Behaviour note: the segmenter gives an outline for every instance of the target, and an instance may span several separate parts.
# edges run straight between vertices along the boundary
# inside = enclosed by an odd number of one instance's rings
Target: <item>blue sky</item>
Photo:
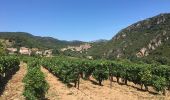
[[[0,0],[0,31],[16,32],[17,31],[22,32],[26,32],[30,33],[34,35],[43,36],[49,36],[54,37],[58,39],[65,40],[75,40],[90,41],[100,39],[110,39],[119,31],[124,28],[133,23],[144,19],[150,17],[157,15],[161,13],[170,13],[170,0]]]

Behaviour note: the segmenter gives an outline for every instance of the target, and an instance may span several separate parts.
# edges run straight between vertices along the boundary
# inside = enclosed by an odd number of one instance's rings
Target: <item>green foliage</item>
[[[9,75],[7,74],[12,74],[10,72],[16,71],[19,67],[20,62],[18,58],[17,57],[9,56],[1,56],[0,59],[0,74],[2,77],[2,74],[4,78],[5,77]]]
[[[140,68],[140,70],[138,74],[141,79],[141,83],[143,83],[143,84],[148,85],[149,85],[152,78],[152,74],[151,71],[147,65],[146,66],[145,65]],[[145,67],[144,67],[145,66]]]
[[[55,58],[51,59],[47,58],[49,59],[45,59],[42,61],[42,65],[55,75],[59,77],[61,81],[62,80],[65,83],[73,83],[77,84],[77,83],[79,79],[80,74],[84,72],[83,71],[80,65],[81,65],[79,61],[74,61],[70,59],[60,58],[61,59],[56,58],[58,59]]]
[[[63,57],[55,57],[51,58],[44,58],[42,62],[42,65],[51,72],[58,77],[65,83],[75,83],[75,86],[80,78],[88,79],[92,75],[94,79],[96,79],[99,83],[99,85],[102,85],[102,81],[107,79],[109,78],[116,77],[118,83],[121,83],[119,79],[122,79],[124,84],[128,84],[128,81],[137,84],[141,85],[141,90],[144,84],[146,90],[148,90],[148,86],[150,86],[154,87],[156,91],[162,91],[170,87],[170,66],[164,65],[154,64],[146,64],[142,63],[138,64],[137,63],[133,63],[127,60],[119,60],[115,61],[101,60],[89,60]]]
[[[6,54],[5,49],[2,43],[0,41],[0,56],[5,55]]]
[[[146,86],[152,86],[154,87],[156,91],[163,91],[166,87],[170,87],[169,85],[170,83],[169,79],[170,73],[170,66],[160,65],[141,64],[137,64],[124,62],[120,61],[122,62],[112,62],[110,67],[109,68],[108,66],[110,75],[113,75],[110,77],[114,77],[113,76],[117,78],[117,82],[119,82],[119,78],[124,79],[126,85],[128,80],[129,81],[130,81],[136,84],[142,85],[141,86],[141,88],[144,84],[146,90],[149,88]]]
[[[7,82],[10,78],[11,76],[12,78],[13,73],[14,75],[16,71],[19,70],[19,66],[20,62],[18,58],[13,56],[1,56],[0,59],[0,92],[2,88],[3,90],[2,86],[3,88]]]
[[[28,33],[22,32],[0,32],[0,35],[1,39],[6,39],[11,41],[15,41],[14,47],[20,47],[22,46],[32,48],[50,49],[54,49],[54,53],[58,53],[56,49],[56,47],[59,51],[60,48],[67,47],[69,45],[79,45],[85,42],[77,41],[64,41],[52,38],[53,37],[46,37],[34,36]]]
[[[102,81],[108,79],[108,70],[106,64],[103,62],[99,62],[97,63],[96,61],[95,70],[93,72],[93,74],[92,74],[94,78],[98,81],[99,81],[99,85],[102,85]]]
[[[157,76],[153,76],[152,80],[152,84],[156,91],[159,91],[157,92],[162,91],[163,93],[163,91],[166,87],[167,86],[167,82],[165,78],[163,77]]]
[[[44,74],[40,71],[40,69],[39,60],[35,59],[30,59],[28,63],[27,62],[28,66],[27,67],[28,71],[26,75],[23,80],[25,88],[24,91],[23,95],[25,96],[27,100],[37,100],[44,99],[45,97],[45,93],[48,91],[49,87],[48,83],[46,82]]]
[[[170,15],[169,13],[165,14],[161,14],[157,16],[140,21],[133,24],[124,29],[123,29],[119,32],[109,41],[105,43],[99,45],[95,45],[88,51],[89,55],[91,55],[95,58],[102,58],[113,59],[118,57],[116,56],[120,55],[121,58],[127,58],[134,59],[135,61],[136,53],[137,53],[143,48],[147,48],[149,52],[149,55],[145,58],[149,59],[148,62],[151,59],[157,61],[162,64],[167,64],[167,61],[166,56],[169,60],[170,58],[170,51],[169,53],[170,47],[170,39],[166,40],[169,36],[170,38]],[[153,40],[159,41],[161,38],[161,45],[157,47],[156,48],[155,43],[151,43],[152,39]],[[151,50],[148,46],[150,42],[155,48],[155,50]],[[158,24],[156,23],[161,20],[165,20],[164,21]],[[158,59],[152,59],[155,57],[161,57]]]
[[[170,74],[170,66],[165,65],[161,65],[157,66],[155,65],[153,66],[152,67],[152,74],[156,75],[157,76],[165,78],[167,82],[167,86],[169,89],[170,85],[170,76],[169,78]]]
[[[82,65],[81,65],[83,69],[84,77],[84,79],[89,79],[90,75],[92,75],[92,74],[95,69],[95,62],[90,61],[88,60],[89,61],[85,60],[83,62],[82,60]]]

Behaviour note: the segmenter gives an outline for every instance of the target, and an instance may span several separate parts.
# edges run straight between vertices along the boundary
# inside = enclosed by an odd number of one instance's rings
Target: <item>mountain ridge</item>
[[[32,47],[45,48],[60,48],[64,47],[68,45],[78,45],[84,43],[83,41],[69,41],[61,40],[51,37],[45,37],[39,36],[35,36],[29,33],[25,32],[0,32],[0,38],[3,39],[11,40],[12,42],[12,40],[16,42],[17,43],[13,46],[17,47],[20,46],[24,46],[32,48]]]
[[[119,58],[124,58],[131,59],[136,58],[134,59],[141,58],[150,58],[163,57],[170,59],[170,55],[167,50],[170,50],[170,39],[169,41],[170,33],[170,13],[164,13],[153,17],[145,19],[146,20],[139,21],[121,30],[110,40],[105,44],[100,46],[95,52],[100,58],[114,59]]]
[[[91,56],[95,59],[103,58],[110,59],[124,58],[129,59],[139,59],[137,58],[156,59],[163,58],[170,59],[170,53],[168,52],[170,49],[170,13],[162,13],[160,14],[155,16],[147,19],[136,22],[119,31],[115,36],[110,39],[112,40],[104,40],[102,39],[94,41],[86,42],[76,40],[72,41],[59,40],[51,37],[44,37],[31,35],[28,33],[22,32],[19,32],[21,34],[24,33],[25,35],[26,36],[18,35],[20,36],[11,35],[11,33],[15,34],[18,33],[18,32],[0,32],[0,37],[2,38],[12,39],[16,40],[18,44],[16,45],[22,46],[26,45],[34,47],[52,48],[56,48],[59,50],[66,47],[71,46],[79,46],[84,43],[88,43],[93,46],[92,47],[82,54],[74,52],[75,55]]]

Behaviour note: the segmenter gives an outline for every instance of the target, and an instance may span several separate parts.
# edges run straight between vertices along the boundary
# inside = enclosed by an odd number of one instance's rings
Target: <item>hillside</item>
[[[100,41],[102,40],[99,40],[91,42],[92,48],[91,48],[87,51],[87,55],[90,56],[91,56],[95,59],[97,59],[101,58],[102,55],[105,50],[104,46],[107,44],[108,40],[104,40]]]
[[[76,57],[86,57],[88,55],[94,55],[92,54],[97,51],[94,51],[98,49],[98,46],[103,45],[104,42],[105,44],[108,40],[101,39],[99,40],[89,42],[85,42],[76,40],[72,41],[60,40],[50,37],[47,37],[35,36],[29,33],[23,32],[0,32],[0,38],[4,45],[7,45],[4,47],[17,47],[15,48],[24,47],[32,48],[47,49],[53,49],[54,54],[59,52],[64,55]],[[94,48],[90,48],[94,46]],[[97,54],[96,57],[98,56]]]
[[[65,47],[69,45],[73,45],[73,46],[82,44],[84,42],[80,41],[66,41],[60,40],[50,37],[45,37],[35,36],[29,33],[21,32],[0,32],[0,39],[10,40],[9,41],[14,44],[12,45],[15,47],[19,47],[23,46],[31,48],[40,48],[44,49],[45,48],[52,49],[56,48],[59,49]]]
[[[5,39],[10,40],[14,47],[19,47],[24,46],[32,48],[34,47],[39,48],[57,49],[61,51],[63,50],[61,49],[69,48],[65,50],[64,50],[63,54],[71,56],[81,57],[92,56],[96,59],[97,58],[104,58],[111,59],[120,58],[137,59],[139,58],[160,60],[164,59],[163,60],[165,63],[167,59],[170,59],[170,52],[168,52],[170,49],[170,14],[168,13],[163,13],[165,14],[160,14],[154,17],[143,20],[135,23],[122,30],[115,35],[112,39],[108,41],[106,40],[100,40],[89,42],[91,46],[89,49],[84,52],[78,52],[73,49],[81,48],[79,47],[84,44],[88,42],[76,41],[66,41],[55,39],[51,37],[46,37],[34,36],[28,33],[22,32],[0,32],[0,35],[1,39]]]
[[[154,17],[143,20],[133,24],[124,29],[117,33],[118,34],[111,39],[111,40],[104,44],[99,46],[95,52],[96,55],[100,55],[100,57],[103,57],[111,59],[118,58],[134,58],[139,57],[137,58],[154,57],[161,57],[170,58],[170,52],[168,52],[170,49],[170,39],[169,41],[170,33],[170,14],[166,13],[167,14],[161,14]]]

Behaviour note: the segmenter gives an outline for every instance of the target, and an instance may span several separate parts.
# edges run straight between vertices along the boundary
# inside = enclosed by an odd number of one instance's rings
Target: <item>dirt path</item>
[[[87,95],[73,87],[71,88],[69,88],[64,84],[60,81],[59,80],[58,78],[49,72],[49,71],[42,67],[41,69],[43,73],[44,72],[45,73],[47,82],[49,83],[50,87],[47,94],[46,93],[46,98],[50,100],[91,100],[90,97],[87,96]]]
[[[151,94],[148,92],[139,91],[139,90],[130,86],[122,85],[120,85],[115,82],[113,82],[113,86],[114,87],[110,88],[110,83],[108,80],[103,82],[104,86],[101,86],[93,84],[93,82],[89,81],[81,80],[80,83],[80,90],[77,90],[77,89],[73,87],[69,88],[64,84],[60,81],[59,81],[57,77],[54,76],[45,69],[41,67],[42,71],[46,74],[46,79],[50,86],[50,88],[46,96],[49,100],[170,100],[170,95],[169,95],[166,97],[159,95],[155,95]],[[129,84],[131,84],[130,82]]]
[[[130,86],[122,85],[117,84],[119,83],[113,82],[112,84],[112,88],[110,88],[110,81],[107,80],[103,82],[103,85],[105,86],[94,85],[96,84],[93,79],[91,78],[93,81],[93,82],[82,80],[81,79],[80,86],[80,91],[82,91],[91,97],[95,100],[170,100],[170,94],[166,97],[159,95],[155,95],[148,92],[140,91],[136,88]],[[131,84],[133,83],[128,83]]]
[[[3,93],[0,97],[0,100],[24,100],[24,96],[22,95],[23,91],[24,85],[22,82],[22,80],[26,73],[26,64],[22,63],[21,62],[19,71],[16,72],[8,82],[6,86],[5,85],[5,89]]]

